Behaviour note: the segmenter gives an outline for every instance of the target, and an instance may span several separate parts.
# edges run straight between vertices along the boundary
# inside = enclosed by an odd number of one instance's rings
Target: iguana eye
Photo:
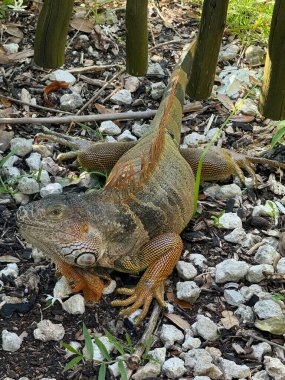
[[[64,207],[62,206],[51,206],[47,208],[46,212],[48,217],[50,217],[52,219],[57,220],[61,219],[62,215],[63,215]]]

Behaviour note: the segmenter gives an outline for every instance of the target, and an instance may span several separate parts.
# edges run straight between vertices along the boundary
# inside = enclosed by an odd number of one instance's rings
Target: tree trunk
[[[285,0],[276,0],[275,3],[271,25],[268,47],[268,51],[265,65],[263,85],[261,91],[259,109],[263,116],[276,120],[285,119]]]
[[[126,52],[127,56],[126,69],[129,74],[135,76],[143,76],[146,74],[148,65],[148,0],[127,0],[126,13]]]
[[[192,99],[199,100],[207,99],[211,94],[215,76],[219,52],[226,20],[228,4],[229,0],[204,0],[196,50],[195,53],[191,75],[191,79],[187,88],[187,93]]]
[[[36,64],[42,67],[50,69],[58,68],[64,64],[66,39],[67,37],[69,23],[72,12],[74,0],[45,0],[38,20],[35,38],[34,49],[34,59]]]

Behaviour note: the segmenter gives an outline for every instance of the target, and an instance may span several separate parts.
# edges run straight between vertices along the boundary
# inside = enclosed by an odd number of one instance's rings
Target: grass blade
[[[66,364],[63,370],[63,372],[65,372],[70,369],[71,369],[82,360],[83,360],[83,356],[82,355],[74,357],[71,361],[70,361]]]
[[[100,366],[99,370],[98,379],[99,380],[105,380],[106,378],[106,364],[104,363],[103,362]]]
[[[273,148],[278,142],[281,143],[281,140],[285,134],[285,126],[284,126],[281,128],[273,135],[271,143],[271,148]]]
[[[78,356],[82,356],[82,354],[77,350],[69,344],[68,344],[64,342],[62,342],[62,346],[64,347],[71,352],[78,355]]]
[[[112,361],[112,359],[107,350],[104,344],[95,336],[94,339],[95,343],[98,347],[101,353],[105,360],[110,361]]]
[[[118,366],[121,377],[121,380],[128,380],[126,369],[122,360],[119,360],[118,362]]]
[[[90,360],[93,359],[94,349],[92,339],[85,324],[83,322],[83,333],[85,341],[85,346],[86,344],[87,351],[90,356],[89,358]]]
[[[116,338],[116,337],[111,334],[108,330],[104,329],[104,332],[107,337],[112,344],[113,342],[113,344],[117,350],[121,355],[124,355],[125,353],[124,348],[121,344]]]

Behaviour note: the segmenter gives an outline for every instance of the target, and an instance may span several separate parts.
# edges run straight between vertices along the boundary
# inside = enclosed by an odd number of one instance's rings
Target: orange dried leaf
[[[52,92],[55,92],[60,89],[69,87],[69,83],[64,81],[54,81],[44,88],[44,100],[47,105],[51,107],[55,106],[50,102],[48,98],[48,94]]]

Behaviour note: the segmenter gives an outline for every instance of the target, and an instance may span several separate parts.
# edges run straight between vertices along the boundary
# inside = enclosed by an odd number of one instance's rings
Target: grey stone
[[[224,297],[227,303],[233,306],[238,306],[244,303],[244,298],[240,292],[236,290],[230,289],[225,289],[224,293]]]
[[[206,143],[207,141],[207,139],[205,135],[200,134],[196,132],[193,132],[184,137],[183,143],[191,147],[196,146],[202,143]]]
[[[182,332],[179,329],[172,325],[168,324],[163,324],[161,329],[160,336],[161,341],[163,342],[165,347],[168,348],[174,345],[175,342],[180,343],[184,340],[184,336]]]
[[[8,54],[13,54],[18,52],[19,48],[19,44],[15,43],[6,43],[8,44],[3,44],[3,47]]]
[[[64,327],[60,324],[54,324],[49,320],[42,320],[37,324],[37,328],[34,331],[34,338],[42,341],[45,342],[53,340],[54,341],[58,341],[63,339],[65,332]]]
[[[35,153],[31,153],[29,157],[25,160],[30,169],[30,170],[35,171],[40,169],[41,163],[41,155],[39,153],[33,152]]]
[[[244,261],[238,261],[234,259],[227,259],[220,263],[216,266],[216,270],[215,281],[218,283],[224,283],[232,281],[238,281],[244,278],[246,275],[249,269],[249,265]]]
[[[210,377],[206,376],[195,376],[193,380],[211,380]]]
[[[209,318],[202,315],[197,315],[197,321],[195,325],[196,330],[198,335],[202,337],[204,339],[210,341],[214,341],[218,339],[218,326]]]
[[[156,361],[158,361],[161,365],[165,362],[166,354],[166,348],[164,347],[159,347],[161,348],[156,348],[153,350],[149,351],[149,355]]]
[[[253,295],[257,295],[258,296],[260,300],[265,300],[272,299],[272,295],[270,293],[263,291],[262,287],[261,286],[256,284],[253,284],[248,287],[247,286],[243,286],[240,290],[246,301],[248,301]]]
[[[20,178],[20,179],[18,183],[18,190],[24,194],[30,195],[39,192],[39,185],[37,181],[33,178],[25,177]]]
[[[56,163],[54,161],[51,157],[47,157],[42,159],[42,163],[43,169],[47,171],[50,174],[54,176],[55,176],[62,172],[62,170],[60,166]]]
[[[259,265],[254,265],[250,267],[246,277],[247,277],[248,281],[252,282],[253,283],[258,283],[264,279],[266,278],[265,272],[272,273],[274,273],[274,269],[272,265],[266,264],[261,264]]]
[[[205,256],[201,254],[197,254],[191,253],[190,257],[189,258],[190,262],[191,262],[195,263],[193,264],[201,268],[204,268],[207,261],[206,257]]]
[[[140,81],[137,77],[133,76],[126,77],[124,87],[132,93],[136,91],[139,87],[140,85]]]
[[[230,69],[226,68],[219,74],[222,82],[222,86],[217,89],[218,94],[219,93],[225,94],[232,98],[236,99],[239,95],[239,93],[243,90],[244,86],[248,87],[249,83],[249,77],[250,75],[255,77],[254,73],[246,68],[236,69],[231,66]]]
[[[16,163],[20,161],[20,158],[18,156],[14,155],[11,156],[4,162],[2,166],[3,168],[7,167],[11,167]]]
[[[270,379],[265,370],[261,370],[263,371],[256,372],[252,377],[252,380],[270,380]]]
[[[211,197],[209,198],[217,199],[220,188],[221,187],[217,184],[213,184],[213,185],[208,186],[204,188],[203,187],[203,191],[206,197]]]
[[[274,264],[280,256],[278,252],[274,249],[274,247],[268,244],[266,244],[259,247],[254,257],[255,262],[259,264]]]
[[[61,299],[68,297],[72,292],[65,277],[64,276],[60,278],[56,283],[53,290],[53,294],[54,298]]]
[[[196,277],[197,275],[197,271],[193,264],[183,261],[178,261],[176,265],[176,268],[180,277],[185,280],[190,280]]]
[[[17,155],[21,157],[22,157],[32,152],[33,143],[33,139],[28,139],[17,137],[15,138],[13,138],[10,143],[11,151],[12,151]]]
[[[215,127],[217,128],[212,128],[207,132],[206,133],[206,137],[208,141],[211,141],[219,130],[219,128]]]
[[[99,128],[99,132],[103,134],[109,135],[110,136],[115,136],[120,134],[121,133],[121,129],[112,121],[110,120],[108,121],[103,121],[100,126]]]
[[[221,364],[222,364],[225,375],[226,378],[230,380],[231,379],[236,379],[234,378],[241,379],[246,378],[250,376],[251,375],[249,367],[245,365],[238,365],[233,361],[228,360],[223,358],[221,358]]]
[[[225,213],[219,218],[219,222],[224,229],[229,229],[242,228],[242,221],[240,217],[235,213],[229,212],[230,213]]]
[[[24,205],[28,203],[29,201],[29,196],[20,192],[17,192],[13,194],[13,197],[14,199],[17,204]]]
[[[163,373],[170,379],[175,379],[181,376],[186,372],[186,368],[184,366],[184,362],[180,358],[174,357],[165,361],[162,367]]]
[[[275,380],[284,380],[285,378],[285,366],[281,361],[280,359],[271,357],[269,356],[265,356],[264,361],[265,369],[268,375],[272,377]]]
[[[85,311],[85,304],[83,296],[80,294],[76,294],[72,296],[64,302],[62,304],[62,308],[67,312],[70,314],[78,315],[79,314],[83,314]]]
[[[187,281],[183,282],[178,282],[176,286],[177,290],[177,298],[181,300],[183,300],[190,303],[194,303],[198,298],[201,292],[201,290],[196,284],[194,281]]]
[[[75,83],[76,82],[76,78],[70,73],[69,72],[64,70],[59,69],[49,74],[49,80],[54,81],[64,81],[71,84],[71,85]]]
[[[228,234],[224,236],[224,239],[229,242],[232,243],[238,244],[242,244],[247,234],[246,233],[244,229],[240,227],[238,227],[236,228]]]
[[[146,132],[150,130],[151,129],[150,124],[144,123],[145,124],[141,124],[135,123],[132,127],[132,131],[135,136],[140,137]]]
[[[32,251],[31,255],[35,263],[37,263],[45,259],[46,259],[46,257],[41,251],[36,248],[33,248]]]
[[[5,268],[0,271],[0,279],[3,276],[8,276],[13,278],[17,278],[18,277],[19,269],[16,263],[8,263]]]
[[[19,350],[23,340],[24,339],[16,334],[17,333],[10,332],[5,329],[3,330],[2,331],[2,349],[5,351],[14,352],[18,350]]]
[[[195,366],[194,369],[194,375],[204,375],[208,376],[212,379],[220,379],[222,375],[222,373],[220,369],[215,365],[213,363],[205,362],[204,362],[200,360],[198,361],[197,361]]]
[[[234,198],[237,196],[241,196],[242,194],[241,188],[238,185],[234,184],[230,184],[228,185],[224,185],[219,187],[219,189],[216,194],[216,198],[222,200],[227,200],[233,198]]]
[[[151,88],[151,95],[152,99],[157,100],[161,98],[163,94],[166,87],[166,86],[163,82],[159,82],[157,83],[152,83]]]
[[[254,310],[257,315],[259,319],[266,319],[270,318],[283,316],[283,313],[281,308],[279,304],[276,302],[272,300],[263,300],[256,302],[254,306]]]
[[[110,99],[112,103],[119,105],[130,105],[132,102],[132,96],[130,91],[125,89],[123,89],[119,91],[113,95],[112,95]]]
[[[181,353],[180,356],[184,361],[186,367],[193,368],[195,367],[196,363],[200,361],[206,363],[212,363],[213,358],[212,357],[205,349],[201,349],[197,348],[199,349],[192,349],[187,352]]]
[[[241,246],[245,248],[250,248],[255,244],[261,241],[261,237],[258,235],[248,232],[242,242]]]
[[[254,314],[251,307],[246,305],[241,304],[238,308],[234,313],[237,316],[241,323],[253,323],[254,321]]]
[[[254,116],[259,114],[258,108],[256,104],[252,99],[248,98],[242,100],[242,104],[239,108],[239,111],[245,115]]]
[[[284,257],[280,258],[280,259],[277,264],[277,272],[280,273],[285,273],[285,257]]]
[[[45,186],[49,184],[51,181],[49,174],[47,171],[48,170],[43,169],[40,173],[36,173],[36,176],[40,178],[39,179],[41,186]]]
[[[185,352],[186,351],[193,349],[196,349],[200,347],[201,345],[201,340],[199,338],[195,338],[191,336],[187,336],[189,337],[186,337],[184,343],[182,344],[182,348]]]
[[[257,359],[260,362],[262,362],[263,357],[266,353],[270,353],[272,350],[271,351],[271,346],[266,342],[262,342],[256,345],[252,345],[251,347],[253,351],[252,354],[253,358]]]
[[[144,380],[148,378],[154,378],[158,377],[161,371],[161,367],[159,363],[156,363],[150,362],[148,363],[142,367],[140,367],[132,377],[133,380]]]
[[[79,108],[83,105],[83,100],[80,94],[73,93],[71,94],[64,94],[60,99],[60,109],[66,111],[71,112]]]
[[[9,183],[13,182],[14,179],[14,181],[21,176],[21,173],[19,169],[15,167],[11,166],[7,167],[3,167],[1,171],[1,175],[3,172],[3,174],[7,179]]]
[[[219,62],[223,61],[227,61],[235,59],[239,53],[240,47],[234,44],[228,44],[230,45],[226,45],[220,53],[219,56]]]
[[[119,141],[117,142],[124,141],[137,141],[137,139],[134,135],[133,136],[129,130],[125,130],[122,134],[119,135],[117,139]]]
[[[248,47],[245,52],[245,61],[250,65],[254,66],[258,65],[262,65],[264,62],[265,56],[265,52],[263,48],[259,46],[256,46],[252,45]]]
[[[148,65],[147,76],[162,78],[166,76],[165,75],[164,71],[159,63],[151,63]]]
[[[272,208],[269,203],[264,204],[266,205],[258,205],[254,207],[252,211],[252,215],[253,217],[258,216],[270,216],[270,215],[272,212],[273,211]]]
[[[40,189],[40,193],[41,197],[45,197],[50,195],[61,194],[63,190],[62,185],[58,183],[51,183],[45,186]]]

